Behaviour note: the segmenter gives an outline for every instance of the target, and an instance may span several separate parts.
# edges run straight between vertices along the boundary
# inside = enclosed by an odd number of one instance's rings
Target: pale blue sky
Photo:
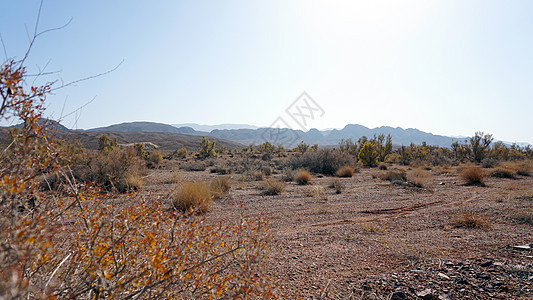
[[[95,1],[45,0],[41,16],[40,30],[62,25],[72,17],[72,23],[64,29],[47,34],[37,41],[29,60],[30,70],[48,63],[47,71],[61,70],[60,78],[69,81],[106,71],[124,60],[120,68],[112,73],[61,91],[49,97],[49,113],[56,118],[74,110],[96,96],[95,100],[78,114],[62,121],[67,127],[88,128],[130,121],[153,121],[171,124],[193,122],[202,124],[239,123],[268,126],[279,116],[286,118],[285,109],[305,90],[325,111],[324,116],[311,121],[308,127],[329,128],[355,123],[371,127],[386,125],[412,128],[443,135],[470,135],[479,130],[491,133],[498,139],[513,142],[533,142],[533,1],[308,1]],[[3,15],[0,19],[0,30],[9,57],[20,57],[29,44],[25,27],[32,33],[39,4],[36,0],[14,1],[0,0]]]

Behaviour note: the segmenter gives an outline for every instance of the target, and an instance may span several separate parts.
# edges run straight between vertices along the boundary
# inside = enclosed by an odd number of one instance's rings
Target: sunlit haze
[[[452,136],[471,136],[476,131],[492,133],[497,140],[533,143],[533,17],[533,1],[172,1],[58,1],[44,0],[38,31],[61,26],[72,20],[65,28],[39,36],[31,52],[28,66],[33,74],[43,67],[47,71],[61,71],[45,79],[67,82],[105,72],[122,63],[115,71],[61,90],[48,98],[48,114],[55,119],[65,116],[62,123],[69,128],[90,128],[131,121],[152,121],[170,124],[185,123],[211,124],[237,123],[267,126],[286,114],[285,110],[305,90],[323,110],[325,115],[311,120],[307,129],[341,128],[348,124],[359,124],[369,127],[388,126],[419,129],[431,133]],[[33,34],[40,2],[35,0],[19,1],[1,0],[0,31],[8,58],[22,58],[29,44],[28,36]],[[2,49],[1,61],[7,59]]]

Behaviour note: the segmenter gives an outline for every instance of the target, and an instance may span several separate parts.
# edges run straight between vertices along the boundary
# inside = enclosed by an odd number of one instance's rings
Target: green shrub
[[[373,167],[377,166],[377,159],[379,154],[377,148],[373,143],[369,142],[365,142],[361,148],[358,155],[358,159],[360,164],[366,167]]]

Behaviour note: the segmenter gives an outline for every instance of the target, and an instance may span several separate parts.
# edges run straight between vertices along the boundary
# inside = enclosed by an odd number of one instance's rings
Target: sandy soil
[[[486,187],[465,185],[455,169],[449,174],[441,174],[432,169],[425,188],[394,185],[378,177],[386,171],[375,169],[362,169],[351,178],[338,178],[345,187],[339,195],[329,185],[337,178],[314,175],[311,184],[302,186],[289,181],[282,195],[270,196],[263,195],[260,181],[243,181],[238,174],[229,175],[234,183],[228,196],[215,202],[207,215],[207,219],[215,221],[234,217],[241,203],[249,216],[263,215],[269,218],[272,238],[269,272],[277,277],[286,298],[318,299],[322,298],[355,299],[533,299],[533,250],[517,250],[514,246],[533,243],[533,177],[520,177],[514,179],[486,178]],[[175,187],[168,179],[176,176],[181,180],[209,180],[219,175],[202,172],[184,172],[171,165],[150,172],[142,193],[165,200]],[[482,228],[454,227],[454,221],[466,214],[477,219]]]

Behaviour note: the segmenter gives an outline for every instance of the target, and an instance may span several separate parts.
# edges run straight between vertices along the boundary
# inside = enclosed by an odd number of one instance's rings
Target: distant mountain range
[[[88,132],[101,131],[129,132],[133,131],[148,132],[162,132],[183,134],[201,136],[209,136],[225,140],[236,142],[244,145],[255,144],[260,144],[266,141],[276,144],[280,144],[284,146],[294,146],[301,141],[310,144],[317,144],[320,146],[335,146],[343,139],[351,139],[356,141],[363,136],[372,137],[380,134],[391,135],[393,144],[400,145],[408,145],[411,143],[420,144],[424,142],[430,145],[437,145],[443,147],[449,147],[454,141],[463,141],[464,139],[431,134],[415,129],[406,129],[384,126],[372,129],[361,125],[353,124],[347,125],[342,129],[322,130],[312,129],[306,132],[301,130],[283,129],[281,130],[269,128],[254,128],[250,125],[242,125],[250,128],[241,128],[223,129],[233,127],[242,126],[237,124],[227,124],[210,126],[194,124],[180,124],[175,126],[166,124],[151,122],[128,122],[99,128],[89,129]],[[190,126],[207,129],[214,128],[212,131],[206,131],[197,130]],[[175,127],[181,125],[191,125],[187,126]],[[280,131],[282,136],[277,136]]]
[[[222,145],[233,148],[237,148],[252,144],[257,145],[268,141],[276,145],[282,145],[286,147],[293,147],[302,141],[312,145],[317,144],[322,147],[329,146],[337,146],[342,139],[351,139],[355,142],[364,135],[369,138],[382,134],[386,135],[391,134],[393,145],[409,145],[410,143],[421,144],[425,142],[429,145],[437,145],[443,147],[450,147],[452,143],[465,141],[469,137],[452,137],[433,134],[410,128],[406,129],[384,126],[371,129],[357,124],[350,124],[341,129],[330,129],[322,130],[312,129],[306,132],[299,130],[267,128],[259,128],[253,125],[239,124],[201,125],[191,123],[172,125],[153,122],[129,122],[85,130],[70,130],[55,121],[51,121],[52,126],[59,135],[72,139],[78,137],[87,148],[94,148],[97,142],[96,137],[103,133],[117,137],[120,143],[151,142],[162,147],[163,150],[179,147],[185,147],[190,150],[197,148],[201,140],[201,136],[208,136],[212,140],[216,140],[218,145]],[[517,143],[521,146],[525,146],[529,143]]]
[[[258,129],[259,127],[253,125],[243,124],[230,124],[208,125],[202,125],[194,123],[184,123],[182,124],[173,124],[171,125],[178,128],[185,127],[189,127],[195,130],[196,131],[206,132],[210,132],[214,130],[223,130],[228,129],[226,130],[237,129]]]

